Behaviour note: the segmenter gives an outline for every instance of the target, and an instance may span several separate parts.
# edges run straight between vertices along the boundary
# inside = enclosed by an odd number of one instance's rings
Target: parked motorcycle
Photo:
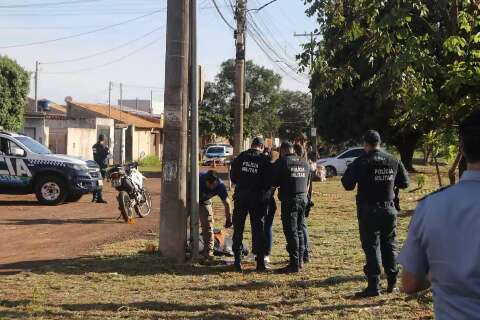
[[[109,169],[107,173],[112,185],[119,193],[117,198],[122,216],[126,223],[134,217],[134,210],[139,217],[143,218],[149,215],[152,209],[152,203],[151,194],[144,188],[144,181],[146,178],[138,169],[138,162],[134,162],[126,165],[115,165]]]

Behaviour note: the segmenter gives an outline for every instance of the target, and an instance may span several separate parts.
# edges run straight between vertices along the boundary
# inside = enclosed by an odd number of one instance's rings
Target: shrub
[[[154,167],[161,166],[161,162],[160,158],[154,155],[149,155],[139,161],[140,166],[150,167]]]

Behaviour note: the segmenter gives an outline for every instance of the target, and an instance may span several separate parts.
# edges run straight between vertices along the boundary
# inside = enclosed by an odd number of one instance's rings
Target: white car
[[[349,164],[353,162],[353,161],[364,153],[364,147],[353,147],[355,148],[350,148],[341,153],[337,156],[332,157],[328,158],[324,158],[317,161],[317,167],[321,166],[325,167],[327,177],[330,177],[344,174]]]

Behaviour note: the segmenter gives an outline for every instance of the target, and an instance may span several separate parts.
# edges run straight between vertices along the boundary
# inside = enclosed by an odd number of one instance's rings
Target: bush
[[[140,166],[149,167],[157,167],[161,166],[161,162],[160,158],[154,155],[149,155],[139,161]]]

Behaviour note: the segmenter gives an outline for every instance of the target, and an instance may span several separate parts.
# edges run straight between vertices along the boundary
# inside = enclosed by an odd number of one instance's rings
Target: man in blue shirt
[[[226,221],[225,225],[226,229],[232,226],[231,217],[231,205],[228,196],[228,192],[224,182],[220,179],[215,171],[211,170],[205,173],[200,173],[199,180],[199,198],[200,202],[199,211],[199,217],[202,230],[202,234],[204,242],[204,246],[203,255],[208,259],[213,259],[213,254],[214,244],[213,225],[214,221],[212,204],[211,199],[216,196],[219,196],[223,203],[225,210]]]
[[[458,184],[430,195],[420,202],[412,219],[407,239],[399,257],[399,261],[403,266],[402,280],[404,292],[411,294],[432,287],[436,319],[480,319],[480,156],[480,110],[467,117],[462,123],[459,128],[462,152],[467,162],[467,168]]]

